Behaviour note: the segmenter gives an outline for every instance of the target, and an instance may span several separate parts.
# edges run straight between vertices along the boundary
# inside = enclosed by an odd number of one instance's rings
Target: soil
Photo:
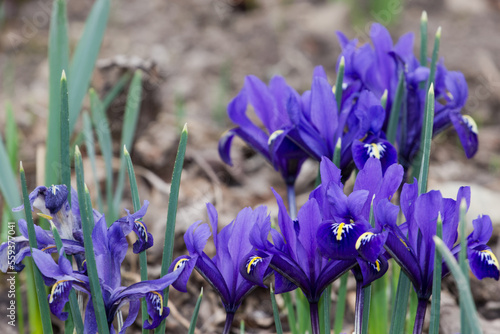
[[[131,152],[138,178],[140,197],[151,202],[146,219],[156,244],[148,253],[149,274],[152,279],[159,276],[169,187],[180,130],[186,122],[189,130],[189,139],[181,185],[174,256],[187,253],[181,237],[188,226],[198,220],[206,221],[205,202],[212,202],[217,208],[221,224],[228,224],[243,207],[265,204],[274,216],[277,212],[270,186],[284,194],[284,187],[277,173],[261,158],[236,139],[232,150],[235,167],[226,166],[218,157],[217,144],[220,135],[232,125],[225,115],[225,106],[242,87],[245,75],[254,74],[266,82],[275,74],[283,75],[289,84],[301,92],[310,86],[313,67],[323,65],[331,79],[335,77],[335,63],[340,50],[335,34],[337,29],[366,43],[369,24],[376,21],[388,25],[394,40],[409,30],[418,35],[420,12],[427,10],[431,35],[440,26],[444,29],[440,52],[448,69],[463,72],[469,84],[469,99],[463,113],[473,116],[479,127],[480,150],[473,159],[467,161],[454,133],[446,132],[433,142],[429,187],[442,190],[447,197],[455,196],[459,185],[471,185],[473,201],[469,218],[489,213],[496,227],[490,246],[500,259],[500,212],[496,206],[500,200],[500,118],[497,110],[500,105],[500,39],[500,2],[496,0],[414,0],[382,10],[368,10],[368,1],[348,1],[206,0],[112,1],[111,15],[92,83],[101,96],[105,95],[122,74],[139,68],[144,71],[144,95],[138,129]],[[0,23],[0,62],[2,85],[0,100],[11,102],[21,133],[19,158],[23,161],[31,189],[39,184],[42,163],[36,157],[42,155],[46,132],[48,97],[48,69],[47,52],[50,0],[17,1],[11,0],[5,3],[4,19]],[[201,286],[205,289],[198,322],[198,333],[220,332],[224,322],[224,312],[218,297],[199,275],[191,277],[188,294],[171,291],[169,305],[172,310],[167,322],[168,333],[185,333]],[[262,289],[248,297],[236,315],[234,332],[243,320],[247,333],[271,333],[275,331],[268,291]],[[471,284],[485,333],[500,333],[500,283],[492,280],[479,281],[471,276]],[[444,280],[441,333],[459,332],[457,294],[452,278]],[[68,1],[70,41],[74,49],[93,1]],[[304,202],[313,186],[317,165],[311,162],[305,165],[297,185],[299,204]],[[120,96],[109,109],[115,143],[119,142],[125,96]],[[124,285],[139,280],[137,256],[128,254],[124,268]],[[350,292],[344,328],[345,332],[352,333],[354,295]],[[121,206],[131,208],[130,196],[127,192]],[[6,114],[0,112],[0,129],[4,128]],[[104,184],[104,172],[101,167],[96,177]],[[140,319],[129,332],[139,332]],[[6,304],[3,284],[0,305]],[[89,102],[85,99],[83,108],[89,110]],[[286,317],[282,314],[282,321],[286,329]]]

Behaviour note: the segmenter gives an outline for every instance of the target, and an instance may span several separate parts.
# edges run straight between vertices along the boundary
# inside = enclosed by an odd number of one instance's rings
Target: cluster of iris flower
[[[84,333],[97,333],[97,325],[86,267],[81,220],[76,192],[72,189],[70,206],[68,199],[68,191],[65,185],[54,185],[50,187],[38,186],[29,196],[31,208],[39,210],[39,215],[49,220],[59,233],[63,246],[56,263],[51,254],[57,252],[56,242],[51,231],[35,226],[37,248],[33,248],[32,256],[47,286],[52,286],[48,299],[51,312],[62,320],[66,320],[69,314],[63,310],[69,299],[70,292],[73,288],[89,297],[85,311]],[[95,226],[92,233],[92,238],[98,273],[110,332],[115,333],[113,322],[115,317],[122,306],[129,304],[128,316],[120,327],[120,333],[124,333],[129,326],[136,320],[139,311],[141,298],[145,298],[151,321],[147,320],[142,326],[146,329],[154,329],[169,315],[169,309],[164,307],[163,290],[177,280],[181,272],[176,272],[166,275],[159,279],[138,282],[127,287],[121,285],[121,266],[129,246],[127,235],[133,231],[138,238],[133,247],[134,253],[139,253],[153,246],[153,238],[142,219],[146,213],[148,205],[146,200],[144,206],[132,215],[127,210],[127,215],[119,219],[108,227],[104,215],[94,209],[93,215]],[[26,221],[21,219],[19,223],[20,236],[13,238],[10,242],[14,244],[16,254],[15,259],[14,270],[21,271],[24,266],[21,262],[25,257],[31,255]],[[8,262],[8,243],[3,243],[0,247],[0,270],[7,272],[11,263]],[[62,253],[75,257],[76,269],[70,262]],[[13,210],[23,210],[22,206]]]
[[[274,274],[275,293],[283,293],[299,288],[310,304],[312,332],[319,333],[318,302],[325,289],[345,272],[352,271],[357,283],[355,333],[361,328],[363,288],[384,275],[388,268],[388,259],[393,258],[410,279],[419,299],[415,329],[420,334],[427,304],[432,292],[436,228],[438,217],[443,221],[443,242],[457,256],[461,247],[457,245],[460,202],[470,203],[470,188],[461,187],[456,199],[443,198],[439,191],[430,191],[419,195],[417,179],[407,184],[408,172],[419,151],[430,71],[413,56],[413,33],[405,34],[394,46],[387,29],[375,23],[370,32],[372,43],[360,47],[357,40],[350,40],[338,32],[342,53],[337,64],[345,67],[341,98],[338,102],[323,67],[315,68],[310,90],[300,95],[279,76],[273,77],[267,85],[255,76],[247,76],[243,88],[228,106],[228,117],[238,126],[224,133],[219,143],[219,152],[223,161],[232,165],[230,151],[234,137],[239,137],[264,157],[281,175],[288,189],[288,212],[280,195],[273,190],[278,206],[278,229],[273,228],[265,207],[243,209],[233,221],[219,232],[217,213],[210,203],[207,207],[216,254],[212,259],[203,251],[211,232],[208,225],[196,221],[183,236],[190,255],[175,259],[169,272],[181,271],[180,279],[172,285],[180,291],[186,291],[186,283],[193,269],[197,270],[219,294],[227,314],[224,333],[228,333],[235,312],[245,296],[257,286],[266,287],[266,279]],[[477,129],[472,117],[460,114],[467,98],[467,85],[461,73],[448,71],[441,60],[437,65],[434,83],[435,103],[434,136],[453,125],[468,158],[474,155],[478,148]],[[474,231],[467,237],[467,254],[471,270],[477,278],[491,277],[499,280],[499,262],[486,244],[492,233],[492,223],[487,215],[473,221]],[[295,207],[294,184],[303,163],[308,157],[319,161],[321,182],[298,212]],[[386,134],[399,80],[404,86],[399,120],[394,143],[388,142]],[[354,169],[358,171],[352,192],[346,196],[343,184]],[[250,104],[263,126],[259,126],[246,114]],[[340,149],[338,167],[332,162],[336,149]],[[442,277],[450,273],[443,262]],[[405,218],[398,224],[400,210]],[[400,205],[392,204],[399,197]]]
[[[92,236],[97,267],[110,332],[115,333],[113,322],[122,305],[129,304],[128,316],[118,329],[122,334],[135,320],[139,312],[140,298],[145,298],[150,319],[143,324],[145,329],[156,328],[169,313],[163,302],[163,290],[170,285],[184,292],[192,271],[196,269],[219,295],[227,315],[223,333],[229,333],[235,314],[245,297],[258,287],[265,287],[273,275],[276,294],[300,289],[310,305],[312,332],[319,333],[318,303],[326,288],[344,273],[351,271],[356,281],[357,296],[355,330],[361,328],[364,288],[386,273],[389,259],[393,258],[410,279],[419,299],[415,328],[421,331],[426,306],[432,292],[436,226],[438,219],[442,221],[444,243],[455,256],[464,245],[457,245],[460,204],[470,204],[470,188],[460,187],[456,199],[444,198],[438,190],[419,194],[417,180],[407,184],[408,172],[419,150],[426,98],[426,85],[431,72],[413,56],[413,34],[405,34],[394,46],[387,29],[375,23],[371,30],[372,45],[358,46],[358,40],[348,40],[342,33],[338,34],[342,50],[338,65],[345,67],[341,98],[337,99],[323,67],[315,68],[310,90],[300,95],[279,76],[273,77],[268,86],[255,76],[248,76],[241,91],[228,105],[228,116],[238,126],[225,133],[219,143],[220,157],[231,165],[230,149],[235,136],[241,138],[264,157],[281,175],[288,189],[288,211],[281,196],[273,190],[278,206],[277,227],[273,227],[267,207],[243,208],[231,223],[219,230],[217,211],[212,204],[206,204],[210,224],[195,222],[183,236],[189,254],[173,260],[168,274],[158,279],[122,286],[120,269],[128,248],[127,235],[134,231],[137,238],[132,250],[137,254],[153,246],[153,238],[143,221],[148,204],[107,226],[104,215],[94,210],[93,217],[95,225]],[[30,252],[26,220],[19,220],[21,235],[13,239],[16,254],[14,270],[22,271],[22,259],[31,254],[47,285],[52,287],[48,298],[51,311],[64,321],[69,315],[63,310],[72,288],[92,298],[86,268],[82,229],[77,195],[62,185],[39,186],[28,196],[32,212],[35,208],[56,228],[62,239],[61,253],[74,256],[76,267],[63,255],[55,262],[53,255],[58,250],[52,232],[35,226],[37,247]],[[453,125],[469,159],[478,150],[477,128],[471,117],[460,114],[467,98],[467,86],[462,73],[447,71],[441,60],[437,66],[434,83],[435,101],[434,135]],[[473,221],[474,230],[467,238],[467,256],[472,273],[479,279],[489,277],[499,280],[499,262],[487,244],[493,231],[489,216],[482,216]],[[302,165],[309,157],[319,162],[321,182],[310,194],[308,201],[296,212],[294,185]],[[399,119],[394,142],[388,141],[386,133],[396,97],[396,89],[401,80],[404,88]],[[85,333],[97,333],[97,326],[92,302],[87,302],[84,321]],[[12,264],[7,262],[8,243],[0,245],[0,270],[7,272]],[[354,169],[358,170],[353,190],[347,195],[344,184]],[[212,234],[216,254],[212,258],[203,251]],[[252,106],[263,127],[255,124],[247,114],[248,105]],[[442,276],[450,272],[443,262]],[[397,223],[401,211],[404,222]],[[331,161],[338,155],[336,165]]]

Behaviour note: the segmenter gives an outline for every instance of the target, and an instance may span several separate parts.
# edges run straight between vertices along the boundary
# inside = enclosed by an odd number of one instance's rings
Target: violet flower
[[[255,249],[246,255],[246,266],[242,266],[241,273],[248,279],[259,285],[263,285],[261,272],[268,266],[275,270],[275,293],[279,294],[300,288],[308,300],[310,307],[312,330],[314,334],[319,333],[318,301],[326,287],[343,274],[356,265],[356,260],[337,260],[329,261],[320,255],[316,235],[322,219],[318,203],[314,198],[306,202],[299,211],[296,220],[292,220],[287,212],[281,197],[273,190],[279,206],[278,223],[281,234],[271,227],[269,220],[261,225],[256,225],[252,231],[250,240]],[[269,242],[267,238],[271,234],[273,243]]]
[[[412,162],[420,147],[420,135],[423,121],[426,93],[424,84],[429,78],[429,69],[421,65],[413,53],[414,35],[410,33],[403,35],[395,46],[386,28],[376,23],[371,26],[370,35],[374,47],[368,44],[358,47],[356,39],[350,40],[340,32],[337,34],[343,50],[341,56],[345,57],[345,74],[344,79],[346,96],[351,96],[365,89],[370,90],[379,99],[386,89],[388,94],[386,109],[387,115],[382,129],[386,132],[390,113],[395,97],[400,72],[404,71],[405,87],[397,137],[397,143],[400,162],[406,170],[410,167]],[[478,145],[477,136],[477,128],[472,118],[466,115],[461,115],[461,110],[464,106],[467,98],[467,85],[463,76],[460,72],[448,72],[440,60],[437,66],[434,88],[436,94],[434,127],[433,132],[434,136],[453,125],[464,148],[467,157],[471,158],[477,150]]]
[[[287,185],[293,185],[303,163],[308,155],[303,151],[287,137],[288,129],[291,125],[290,112],[287,104],[290,96],[298,95],[285,81],[282,77],[276,76],[272,78],[268,86],[255,76],[246,76],[244,86],[237,96],[228,104],[228,116],[238,126],[225,133],[219,141],[219,154],[224,162],[231,165],[230,149],[234,136],[238,136],[259,153],[280,172]],[[248,103],[252,106],[257,116],[264,125],[264,131],[246,115]]]
[[[169,309],[163,306],[163,290],[177,279],[180,273],[171,273],[159,279],[155,280],[138,282],[128,287],[121,286],[121,277],[120,268],[128,248],[128,243],[119,221],[114,223],[107,229],[104,216],[101,216],[94,228],[92,235],[98,273],[110,332],[114,333],[113,321],[117,312],[126,303],[130,304],[128,316],[119,332],[124,333],[129,326],[135,321],[139,311],[141,298],[145,297],[147,304],[148,313],[152,321],[146,320],[143,326],[146,330],[156,328],[168,315]],[[46,285],[52,285],[51,293],[48,297],[51,311],[62,320],[67,319],[67,314],[61,311],[69,299],[69,293],[71,288],[87,293],[90,297],[86,307],[84,327],[85,333],[97,333],[96,317],[91,298],[88,277],[81,272],[73,271],[71,264],[65,257],[60,256],[57,265],[50,255],[39,250],[33,249],[33,258],[43,277]]]
[[[455,256],[460,250],[460,245],[454,246],[458,236],[459,212],[460,204],[463,198],[468,208],[470,201],[470,189],[466,187],[461,187],[458,192],[457,199],[443,198],[439,191],[432,191],[418,196],[418,185],[416,179],[413,184],[404,184],[401,196],[401,208],[406,219],[406,222],[398,226],[397,221],[399,207],[390,203],[387,199],[380,201],[376,207],[377,227],[378,231],[364,235],[360,238],[357,248],[362,256],[368,258],[373,254],[370,250],[373,242],[380,243],[380,234],[390,232],[386,235],[385,248],[411,280],[419,300],[414,329],[414,333],[421,333],[427,304],[432,292],[435,245],[432,238],[436,233],[436,227],[438,216],[442,218],[443,226],[442,240]],[[468,254],[474,274],[481,278],[488,276],[498,279],[498,262],[485,243],[491,234],[487,216],[475,221],[474,225],[475,231],[468,237]],[[449,269],[443,264],[442,276],[449,274]]]
[[[244,278],[240,272],[240,268],[247,266],[252,274],[258,276],[260,281],[271,275],[272,271],[266,267],[267,260],[255,259],[248,264],[246,255],[254,248],[250,242],[253,237],[253,232],[260,226],[271,223],[267,212],[267,208],[262,206],[255,209],[247,208],[243,209],[231,223],[218,231],[218,214],[212,204],[207,203],[207,210],[211,226],[216,253],[212,259],[204,251],[206,243],[211,234],[209,226],[200,222],[196,222],[190,226],[184,236],[185,243],[190,255],[179,257],[172,262],[168,272],[179,273],[179,278],[173,285],[177,290],[186,292],[186,285],[191,273],[194,268],[203,276],[219,295],[226,312],[226,320],[223,333],[229,333],[235,313],[246,296],[257,287],[257,284]],[[264,266],[257,265],[261,262]]]

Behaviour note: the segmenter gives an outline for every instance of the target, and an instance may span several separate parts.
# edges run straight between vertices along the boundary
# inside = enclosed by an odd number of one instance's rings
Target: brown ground
[[[109,24],[100,55],[100,71],[95,71],[93,85],[102,95],[116,80],[118,72],[139,67],[147,71],[141,119],[132,154],[135,163],[141,197],[149,200],[148,223],[157,243],[149,252],[150,276],[158,277],[162,249],[169,185],[180,127],[187,121],[189,129],[189,140],[179,202],[175,256],[184,253],[182,233],[194,221],[206,218],[205,203],[210,201],[217,207],[222,225],[229,222],[242,207],[266,204],[276,213],[270,186],[283,190],[280,178],[264,161],[236,141],[233,150],[235,167],[231,168],[221,162],[217,153],[217,138],[231,125],[225,116],[225,106],[242,86],[245,74],[254,74],[266,81],[274,74],[282,74],[299,92],[308,89],[313,67],[322,64],[332,79],[339,50],[334,32],[341,29],[349,36],[367,40],[366,27],[374,20],[395,20],[390,29],[395,39],[407,31],[418,31],[420,14],[425,8],[429,15],[429,32],[434,32],[439,25],[443,28],[441,51],[448,69],[463,71],[469,83],[469,100],[465,112],[475,117],[480,129],[480,150],[473,160],[467,162],[454,134],[440,136],[433,147],[430,185],[453,197],[459,184],[471,184],[473,196],[472,218],[479,213],[490,214],[497,227],[492,249],[500,256],[499,232],[500,212],[495,207],[500,199],[500,118],[496,111],[500,103],[500,41],[497,34],[500,29],[499,1],[493,0],[451,0],[441,1],[419,0],[407,1],[401,14],[400,7],[356,16],[368,1],[358,1],[361,5],[351,6],[343,2],[257,0],[244,11],[238,0],[142,1],[113,2]],[[0,65],[4,90],[0,90],[0,100],[12,102],[22,134],[20,157],[24,162],[32,188],[36,183],[36,153],[42,149],[45,137],[48,100],[48,65],[47,61],[48,17],[41,7],[51,5],[49,0],[33,1],[8,1],[6,16],[0,37]],[[219,332],[225,316],[217,297],[196,274],[189,287],[189,294],[171,293],[172,314],[168,319],[168,333],[186,333],[182,322],[189,321],[199,288],[204,285],[205,291],[198,324],[201,333]],[[485,333],[500,333],[500,284],[490,280],[479,282],[473,278],[472,287],[484,324]],[[263,290],[248,298],[236,317],[235,325],[244,319],[248,333],[263,333],[275,331],[267,292]],[[455,333],[459,330],[455,287],[448,278],[443,296],[442,333]],[[71,45],[75,45],[93,0],[69,1],[68,7]],[[306,165],[297,186],[299,202],[304,202],[311,188],[317,167],[313,163]],[[138,279],[137,258],[131,255],[127,263],[125,276],[128,283]],[[112,129],[119,129],[123,103],[119,101],[111,108]],[[348,332],[352,330],[352,301],[343,328]],[[127,194],[123,206],[132,207]],[[0,121],[2,129],[6,115],[2,111]],[[13,33],[27,38],[13,40]],[[358,21],[358,28],[353,28],[352,20]],[[104,171],[97,176],[104,181]],[[88,110],[88,100],[83,107]]]

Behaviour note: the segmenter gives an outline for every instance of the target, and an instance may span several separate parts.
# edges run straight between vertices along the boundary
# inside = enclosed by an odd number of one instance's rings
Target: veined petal
[[[316,293],[319,297],[324,289],[330,284],[336,280],[345,273],[354,267],[357,263],[355,259],[351,259],[349,260],[334,260],[330,261],[325,265],[320,273],[316,282]]]
[[[206,224],[202,224],[201,221],[197,221],[190,226],[184,235],[184,240],[187,248],[190,254],[193,255],[200,254],[203,250],[206,244],[208,239],[211,235],[209,226]]]
[[[358,239],[356,243],[356,248],[361,256],[367,261],[372,263],[376,262],[380,255],[384,250],[384,246],[388,236],[389,231],[385,231],[381,233],[377,233],[374,231],[367,231],[361,235]]]
[[[272,259],[272,255],[269,255],[263,252],[256,250],[258,251],[251,251],[249,254],[242,258],[240,265],[240,274],[246,279],[253,283],[262,287],[266,288],[263,282],[265,278],[269,273],[269,265]]]
[[[366,261],[361,259],[357,259],[361,272],[363,279],[363,287],[364,287],[381,277],[385,274],[388,268],[388,263],[383,256],[372,262]]]
[[[73,281],[69,280],[59,280],[52,286],[50,294],[48,296],[49,305],[51,312],[55,315],[61,320],[65,321],[68,316],[68,312],[63,312],[64,306],[68,302],[69,298],[69,294],[71,290]]]
[[[472,233],[468,237],[468,245],[473,246],[479,244],[486,244],[490,239],[492,235],[493,229],[492,222],[488,214],[483,216],[479,216],[477,219],[473,220],[473,226],[474,228]]]
[[[388,141],[384,140],[380,140],[376,142],[368,143],[364,143],[358,140],[353,142],[352,148],[353,158],[356,165],[360,170],[364,168],[365,164],[369,158],[375,158],[381,161],[382,169],[384,173],[391,164],[397,163],[397,151]]]
[[[332,259],[354,259],[357,255],[356,242],[361,235],[369,229],[365,224],[352,221],[339,223],[332,221],[330,221],[319,226],[317,234],[317,240],[319,249],[323,256]]]
[[[490,277],[499,280],[500,274],[500,268],[498,260],[494,254],[488,246],[484,245],[480,245],[472,249],[468,249],[468,258],[470,265],[471,270],[476,277],[481,280],[485,277]]]
[[[146,320],[143,325],[143,329],[153,329],[157,327],[169,314],[169,308],[164,306],[163,295],[163,291],[152,291],[147,293],[145,298],[147,306],[147,310],[149,315],[152,319],[152,321]]]
[[[181,272],[176,281],[173,282],[172,285],[174,288],[182,292],[187,292],[187,282],[195,266],[197,261],[198,255],[191,257],[185,255],[177,258],[173,261],[168,270],[169,273],[179,270]]]

